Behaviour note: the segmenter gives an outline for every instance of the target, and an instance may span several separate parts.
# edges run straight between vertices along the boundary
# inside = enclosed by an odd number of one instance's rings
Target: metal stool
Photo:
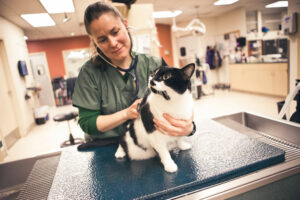
[[[69,135],[69,140],[64,141],[60,146],[61,148],[66,147],[71,145],[80,144],[84,142],[84,139],[80,138],[74,138],[71,132],[71,130],[69,120],[74,119],[76,120],[78,113],[76,112],[69,112],[71,113],[63,114],[59,114],[54,116],[53,119],[54,121],[59,122],[66,121],[66,119],[68,123]]]

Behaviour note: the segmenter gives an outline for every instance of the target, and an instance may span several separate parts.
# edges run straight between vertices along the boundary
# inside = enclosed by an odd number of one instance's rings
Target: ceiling
[[[98,0],[73,0],[75,11],[74,13],[66,13],[70,18],[69,22],[63,23],[65,15],[64,13],[58,14],[49,14],[55,22],[57,26],[35,28],[28,24],[24,19],[20,17],[21,14],[42,13],[46,12],[39,0],[0,0],[0,15],[23,29],[26,36],[28,36],[29,40],[35,40],[66,37],[71,37],[71,34],[75,36],[86,35],[83,23],[83,17],[85,8],[90,4]],[[154,7],[154,11],[175,10],[181,9],[184,12],[175,19],[177,23],[191,20],[193,18],[198,17],[203,18],[214,17],[233,10],[240,7],[244,7],[247,11],[262,10],[266,12],[277,12],[281,10],[277,8],[269,9],[265,9],[264,6],[277,0],[241,0],[231,5],[223,6],[214,6],[213,3],[217,0],[142,0],[137,0],[135,4],[153,3]],[[171,19],[157,19],[155,23],[171,24]]]

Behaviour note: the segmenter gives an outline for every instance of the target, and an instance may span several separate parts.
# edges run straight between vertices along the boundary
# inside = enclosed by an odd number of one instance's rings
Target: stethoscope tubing
[[[132,76],[135,82],[135,87],[136,89],[134,97],[132,101],[131,100],[131,104],[137,99],[139,90],[139,80],[137,74],[137,69],[136,71],[138,59],[138,55],[135,56],[134,60],[134,64],[129,67],[131,68],[127,69],[123,69],[118,66],[115,65],[110,62],[104,58],[101,54],[101,52],[99,48],[95,45],[98,55],[100,58],[113,67],[114,67],[120,71],[126,72],[127,73],[131,76]],[[134,71],[134,75],[131,73],[129,72],[132,71],[132,68]]]

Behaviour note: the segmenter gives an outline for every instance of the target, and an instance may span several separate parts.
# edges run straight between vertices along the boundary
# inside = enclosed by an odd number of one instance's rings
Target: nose
[[[116,38],[112,37],[110,37],[109,40],[109,44],[111,47],[115,47],[117,44],[117,42]]]
[[[155,86],[155,84],[153,80],[151,80],[150,83],[151,86]]]

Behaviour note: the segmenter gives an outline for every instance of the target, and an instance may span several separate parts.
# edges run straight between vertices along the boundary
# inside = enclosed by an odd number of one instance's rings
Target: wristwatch
[[[192,132],[187,136],[191,136],[195,134],[196,130],[196,126],[193,120],[192,125],[193,123],[193,128]]]

